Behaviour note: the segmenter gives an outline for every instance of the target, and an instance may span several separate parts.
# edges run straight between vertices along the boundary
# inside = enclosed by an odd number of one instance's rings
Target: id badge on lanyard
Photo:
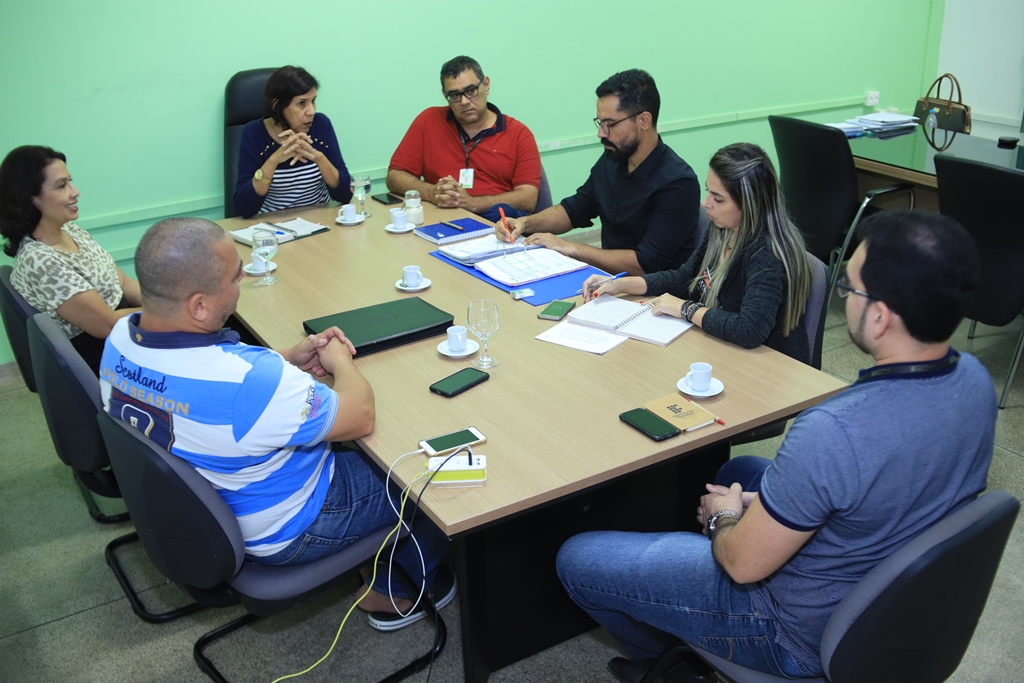
[[[479,138],[471,147],[467,148],[465,137],[461,134],[459,135],[465,154],[465,167],[459,170],[459,183],[465,189],[472,189],[474,181],[474,169],[470,167],[469,160],[470,154],[480,142]]]

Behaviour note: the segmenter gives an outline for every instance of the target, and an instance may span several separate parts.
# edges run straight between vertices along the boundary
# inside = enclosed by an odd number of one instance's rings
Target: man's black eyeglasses
[[[593,121],[596,127],[603,133],[607,135],[612,127],[626,120],[634,118],[643,112],[639,112],[636,114],[630,115],[614,121],[603,121],[600,119],[595,117]]]
[[[479,89],[483,82],[483,78],[477,84],[468,87],[461,91],[453,91],[443,92],[444,95],[448,102],[454,104],[460,102],[463,96],[470,100],[474,99],[479,94]]]
[[[869,293],[852,287],[847,276],[842,276],[835,284],[839,298],[846,298],[852,293],[862,296],[868,299],[875,299]]]

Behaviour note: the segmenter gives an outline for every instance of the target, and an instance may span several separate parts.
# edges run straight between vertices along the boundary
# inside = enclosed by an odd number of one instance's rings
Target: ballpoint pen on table
[[[441,224],[458,230],[460,231],[464,231],[463,227],[457,224],[451,222],[445,221],[441,221]]]
[[[620,278],[627,275],[627,272],[622,272],[612,276],[608,277],[590,285],[589,288],[592,291],[603,284]],[[576,292],[576,295],[583,294],[583,290],[582,288]]]

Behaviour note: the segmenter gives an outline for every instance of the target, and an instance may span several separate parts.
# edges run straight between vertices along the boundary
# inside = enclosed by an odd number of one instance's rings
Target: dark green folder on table
[[[337,326],[354,345],[359,356],[365,355],[444,333],[454,320],[452,315],[416,297],[410,297],[305,321],[302,326],[309,333],[317,334],[332,326]]]

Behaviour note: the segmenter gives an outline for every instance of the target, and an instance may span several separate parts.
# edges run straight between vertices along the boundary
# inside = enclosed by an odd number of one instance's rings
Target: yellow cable
[[[358,604],[367,596],[376,579],[378,561],[389,540],[400,530],[406,502],[412,489],[412,484],[405,490],[399,512],[399,518],[398,522],[385,539],[375,555],[372,574],[366,590],[353,604],[346,613],[327,652],[318,660],[305,670],[285,675],[273,680],[271,683],[275,683],[304,675],[315,669],[331,655],[339,640],[342,631],[349,617]],[[414,479],[413,483],[424,475],[420,475]]]

